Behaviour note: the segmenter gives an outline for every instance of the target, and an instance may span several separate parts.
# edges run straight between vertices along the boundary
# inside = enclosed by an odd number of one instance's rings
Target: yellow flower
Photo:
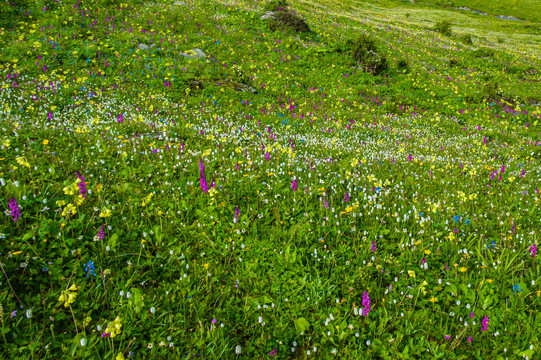
[[[209,263],[206,263],[202,266],[204,266],[207,271],[209,267]]]
[[[117,316],[113,322],[109,322],[107,325],[106,331],[110,334],[110,337],[113,338],[116,336],[120,334],[122,325],[120,317]]]
[[[112,211],[104,207],[101,211],[99,217],[104,218],[110,217],[112,215]]]
[[[430,250],[426,250],[424,251],[425,255],[430,255],[431,253],[431,251]]]
[[[462,267],[458,270],[461,272],[464,272],[468,269],[466,267]]]
[[[62,291],[62,292],[58,300],[59,302],[64,303],[64,307],[68,307],[72,304],[74,303],[76,295],[77,287],[73,284],[66,290]]]
[[[122,353],[118,353],[118,354],[115,359],[116,360],[123,360],[125,359]]]
[[[16,160],[17,163],[22,166],[27,166],[25,167],[30,168],[30,164],[28,162],[25,158],[21,156],[22,157],[17,157]]]
[[[43,139],[43,145],[48,145],[49,144],[49,140],[45,139],[44,141]]]
[[[407,271],[408,275],[412,278],[416,278],[414,277],[416,276],[414,271],[413,270],[409,270]]]
[[[428,300],[433,303],[438,301],[438,299],[434,297],[433,297],[430,299]]]
[[[490,284],[492,284],[493,280],[491,279],[486,279],[486,281]]]

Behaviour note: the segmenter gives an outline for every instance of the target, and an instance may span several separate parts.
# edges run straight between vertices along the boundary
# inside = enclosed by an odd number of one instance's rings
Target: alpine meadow
[[[541,230],[541,0],[260,0],[0,0],[0,359],[440,359],[541,359],[541,256],[538,252]]]

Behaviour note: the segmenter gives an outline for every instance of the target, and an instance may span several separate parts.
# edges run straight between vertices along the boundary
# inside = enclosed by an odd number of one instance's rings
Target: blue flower
[[[456,222],[457,224],[459,221],[459,217],[460,216],[456,215],[454,216],[452,221]]]
[[[96,275],[94,271],[95,271],[95,267],[94,263],[90,260],[85,264],[84,263],[85,272],[87,272],[87,275],[85,276],[89,277],[91,275],[97,276]]]
[[[468,219],[465,220],[466,225],[469,225],[470,224],[470,220]]]
[[[513,287],[513,291],[515,292],[519,292],[523,291],[518,284],[515,284]]]

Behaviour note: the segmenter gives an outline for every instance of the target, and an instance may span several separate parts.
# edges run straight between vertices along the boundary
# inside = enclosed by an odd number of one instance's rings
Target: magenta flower
[[[265,152],[265,160],[268,161],[270,160],[270,154],[267,152]]]
[[[276,354],[277,350],[275,347],[270,353],[270,355],[274,357]]]
[[[84,177],[77,171],[76,170],[76,175],[79,180],[80,178],[80,181],[78,185],[79,187],[79,194],[83,196],[85,198],[87,198],[86,194],[87,192],[86,185],[84,181]]]
[[[327,201],[326,196],[324,196],[323,205],[324,203],[324,208],[327,209],[329,208],[329,205]]]
[[[99,240],[103,240],[104,238],[104,225],[102,224],[100,228],[97,236]]]
[[[376,248],[377,250],[376,244],[374,240],[372,240],[371,245],[371,251],[374,252],[375,252]]]
[[[298,185],[297,179],[293,179],[295,180],[292,180],[291,189],[292,187],[293,191],[297,191]]]
[[[19,219],[20,215],[20,209],[18,204],[15,198],[11,197],[10,201],[9,202],[9,206],[11,215],[14,221],[16,221]]]
[[[345,197],[344,201],[347,202],[350,200],[350,196],[349,196],[348,192],[345,193]]]
[[[531,258],[535,257],[536,255],[537,249],[536,244],[533,244],[530,249],[531,254]]]
[[[363,316],[368,316],[369,313],[371,309],[370,306],[370,300],[368,292],[365,291],[363,294],[362,299],[362,305],[363,307],[362,312]]]
[[[451,338],[450,335],[447,335],[444,337],[448,340]]]
[[[467,339],[468,342],[472,342],[473,341],[473,337],[471,336],[470,335]]]
[[[481,331],[488,331],[488,329],[489,317],[485,315],[482,321],[482,327]]]
[[[207,193],[209,189],[208,185],[206,181],[206,178],[204,170],[205,170],[204,164],[202,158],[200,158],[199,161],[200,179],[200,181],[201,187],[204,193]]]

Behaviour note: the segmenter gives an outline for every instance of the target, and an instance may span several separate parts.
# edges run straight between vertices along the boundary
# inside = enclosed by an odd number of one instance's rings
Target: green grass
[[[425,0],[424,2],[443,7],[465,7],[492,15],[496,16],[501,15],[509,17],[512,16],[520,19],[538,23],[541,22],[541,0],[522,0],[500,1],[474,0],[454,0],[450,1],[440,0]]]
[[[100,358],[314,359],[494,359],[539,357],[541,267],[539,262],[541,151],[541,35],[536,23],[507,21],[439,7],[395,1],[290,1],[289,9],[309,25],[311,32],[271,31],[269,21],[260,19],[266,2],[219,1],[156,2],[102,0],[56,3],[32,2],[0,10],[13,16],[0,25],[0,153],[1,357],[9,359]],[[385,59],[387,68],[377,73],[352,57]],[[447,37],[434,31],[434,25],[452,17],[452,26]],[[209,56],[191,60],[178,54],[198,47]],[[137,51],[140,42],[153,48]],[[357,46],[362,33],[365,46]]]

